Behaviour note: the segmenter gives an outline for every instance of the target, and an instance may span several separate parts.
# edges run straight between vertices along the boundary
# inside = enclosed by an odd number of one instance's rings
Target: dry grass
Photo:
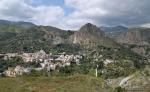
[[[108,87],[102,79],[98,79],[93,77],[82,75],[73,75],[75,76],[63,77],[26,77],[8,78],[0,78],[0,92],[102,92],[106,91],[110,92],[111,89]]]

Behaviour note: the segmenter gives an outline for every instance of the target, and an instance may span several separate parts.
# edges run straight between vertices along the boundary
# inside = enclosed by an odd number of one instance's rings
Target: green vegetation
[[[12,58],[7,60],[1,59],[0,60],[0,72],[3,72],[9,68],[7,67],[17,67],[15,66],[20,65],[26,67],[32,67],[32,68],[40,66],[39,65],[39,63],[33,62],[31,62],[25,63],[21,57],[14,57]]]
[[[47,52],[48,53],[53,50],[54,51],[56,52],[61,51],[72,52],[70,51],[72,50],[76,51],[75,50],[79,48],[79,46],[65,43],[66,44],[61,44],[55,45],[53,44],[54,42],[59,43],[59,39],[57,41],[57,38],[60,38],[60,39],[66,41],[64,40],[69,39],[67,38],[75,32],[70,31],[66,31],[60,30],[56,28],[51,27],[47,27],[39,26],[40,27],[35,26],[28,28],[28,29],[21,26],[9,25],[0,25],[0,53],[6,53],[27,52],[35,52],[41,49],[41,48]],[[60,47],[60,45],[62,45],[62,48],[58,48]],[[69,48],[67,48],[67,44],[69,47]],[[68,49],[71,48],[70,50]],[[63,48],[64,46],[64,50]],[[55,40],[56,38],[56,41]]]
[[[120,87],[121,86],[115,88],[115,92],[125,92],[125,89]]]
[[[14,67],[18,65],[24,65],[24,63],[21,57],[15,57],[11,59],[6,61],[7,60],[0,59],[0,72],[4,72],[3,71],[8,69],[8,67]]]
[[[53,52],[55,54],[62,52],[67,52],[65,53],[73,54],[78,53],[78,52],[83,50],[81,46],[76,44],[59,44],[54,46],[53,45],[50,49],[50,52]]]

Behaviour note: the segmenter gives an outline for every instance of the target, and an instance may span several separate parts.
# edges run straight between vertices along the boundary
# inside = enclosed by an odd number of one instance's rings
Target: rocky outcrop
[[[101,40],[99,39],[103,37],[104,37],[104,33],[98,28],[96,26],[89,23],[87,24],[86,24],[80,28],[78,32],[74,33],[76,34],[72,36],[74,37],[73,42],[74,43],[77,44],[75,43],[84,44],[93,44]]]
[[[150,76],[149,78],[150,71],[148,67],[146,68],[142,71],[139,71],[133,74],[126,77],[121,77],[114,79],[109,79],[107,80],[107,84],[112,87],[115,88],[119,86],[122,88],[125,88],[126,92],[130,91],[128,92],[133,92],[135,90],[141,92],[149,92],[150,88],[149,89],[150,85],[149,82],[150,84]]]

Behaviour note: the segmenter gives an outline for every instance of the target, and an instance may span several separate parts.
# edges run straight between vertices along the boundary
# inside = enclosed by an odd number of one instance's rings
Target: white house
[[[110,59],[107,59],[104,61],[104,65],[107,65],[115,62],[115,61]]]

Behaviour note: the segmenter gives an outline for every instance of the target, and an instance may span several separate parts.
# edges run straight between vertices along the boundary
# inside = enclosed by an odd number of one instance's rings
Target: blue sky
[[[55,5],[64,6],[64,0],[32,0],[33,3],[31,4],[36,5],[42,5],[40,4],[49,5]]]
[[[72,12],[74,9],[71,7],[66,6],[64,0],[30,0],[33,1],[29,3],[32,4],[34,6],[44,5],[49,6],[58,6],[62,7],[65,11],[64,10],[65,14],[66,15]]]
[[[139,26],[150,27],[150,8],[149,3],[150,5],[150,0],[123,0],[125,1],[119,0],[0,0],[0,19],[15,21],[27,21],[32,22],[39,25],[46,25],[58,27],[64,29],[78,29],[83,25],[88,22],[95,24],[98,26],[111,26],[124,25],[132,27],[137,26]]]

